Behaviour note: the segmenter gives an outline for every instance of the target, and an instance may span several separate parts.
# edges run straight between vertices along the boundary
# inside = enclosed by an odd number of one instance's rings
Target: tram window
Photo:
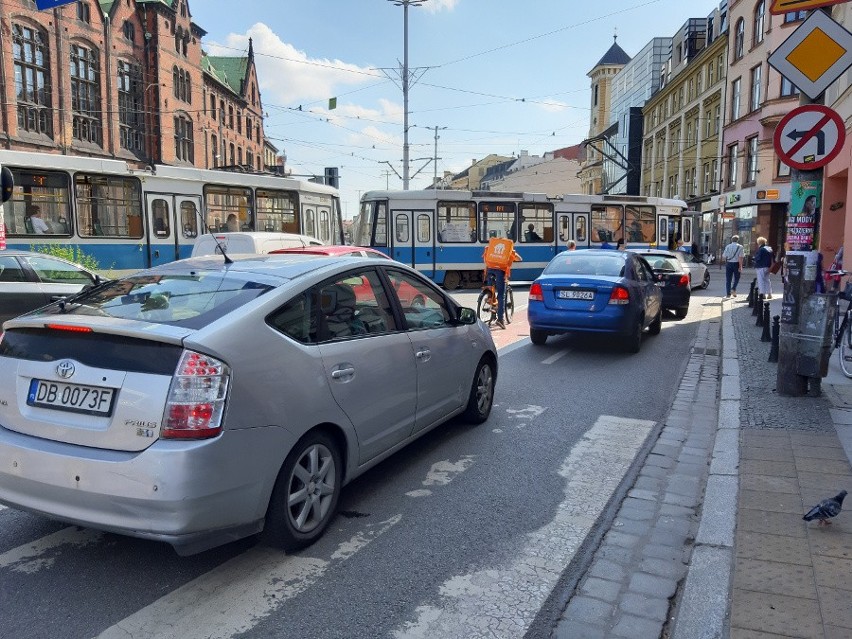
[[[4,206],[6,232],[9,237],[33,234],[36,230],[28,227],[27,214],[37,206],[41,213],[41,218],[47,225],[46,235],[67,236],[71,234],[70,217],[70,182],[67,174],[52,172],[37,172],[12,169],[14,184],[11,199]]]
[[[206,222],[210,231],[223,232],[228,231],[226,221],[230,214],[234,214],[239,221],[239,230],[254,230],[254,218],[252,208],[252,194],[251,189],[239,187],[215,186],[205,186],[204,190],[206,218]]]
[[[575,228],[575,240],[578,242],[584,243],[588,241],[587,217],[583,216],[576,219]]]
[[[298,209],[298,193],[294,192],[263,189],[257,189],[256,194],[258,225],[258,230],[293,233],[301,233],[299,221],[296,213]]]
[[[375,246],[387,246],[387,206],[386,202],[379,202],[376,207],[375,228],[375,234],[373,244]]]
[[[521,237],[523,243],[549,243],[553,242],[553,213],[552,208],[548,205],[522,205],[520,213],[521,226],[523,232]]]
[[[516,239],[516,233],[515,204],[511,202],[504,203],[482,202],[479,205],[479,214],[480,242],[487,242],[491,238],[503,238]]]
[[[619,205],[592,205],[591,212],[592,242],[614,242],[623,236],[623,208]]]
[[[75,177],[75,189],[77,205],[77,226],[79,235],[83,237],[116,237],[139,238],[143,237],[141,187],[138,179],[78,173]]]
[[[627,242],[650,243],[654,242],[654,227],[655,211],[654,207],[648,206],[639,206],[627,205],[625,211],[627,226],[627,235],[625,239]]]
[[[197,227],[198,214],[195,202],[185,201],[180,204],[180,213],[182,233],[185,238],[193,238],[198,235]]]
[[[431,235],[431,222],[429,214],[419,214],[417,217],[417,243],[431,243],[432,240]]]
[[[315,223],[315,212],[313,208],[305,208],[303,212],[305,234],[312,237],[317,237]]]
[[[322,241],[328,243],[330,236],[330,228],[329,211],[326,209],[319,209],[319,234],[317,237]]]
[[[169,213],[168,203],[162,199],[157,199],[152,202],[152,224],[154,235],[160,238],[164,238],[170,236]]]
[[[409,218],[407,214],[397,214],[394,221],[395,229],[395,241],[398,243],[406,243],[410,242],[411,236],[409,225]]]
[[[474,203],[458,203],[438,202],[438,212],[437,229],[439,239],[445,243],[470,243],[476,240],[476,208]]]

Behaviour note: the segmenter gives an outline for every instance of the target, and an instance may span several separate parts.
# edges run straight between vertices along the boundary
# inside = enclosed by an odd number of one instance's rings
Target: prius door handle
[[[332,371],[331,375],[333,379],[340,379],[354,375],[355,371],[355,367],[346,367],[348,368],[343,368]]]

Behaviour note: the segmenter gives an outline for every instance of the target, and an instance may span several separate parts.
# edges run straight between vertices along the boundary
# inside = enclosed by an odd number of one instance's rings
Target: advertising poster
[[[815,235],[818,224],[821,201],[822,181],[796,181],[792,183],[790,208],[788,217],[786,243],[787,251],[811,251],[815,249]]]

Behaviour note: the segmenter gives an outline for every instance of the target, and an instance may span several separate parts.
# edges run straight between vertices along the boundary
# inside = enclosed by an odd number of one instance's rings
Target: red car
[[[389,260],[392,258],[372,248],[346,245],[323,245],[319,246],[294,247],[272,250],[269,254],[302,254],[336,256],[366,257]],[[404,304],[414,307],[425,307],[425,298],[414,288],[403,281],[397,292],[400,300]],[[368,291],[360,290],[358,285],[353,285],[357,297],[361,298],[361,293],[365,293],[364,297],[369,297]]]

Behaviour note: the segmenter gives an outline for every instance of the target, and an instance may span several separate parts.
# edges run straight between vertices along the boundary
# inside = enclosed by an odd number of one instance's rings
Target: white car
[[[675,251],[678,259],[684,268],[688,271],[690,278],[690,289],[698,288],[705,289],[709,286],[710,278],[709,270],[706,264],[696,256],[682,251]]]

